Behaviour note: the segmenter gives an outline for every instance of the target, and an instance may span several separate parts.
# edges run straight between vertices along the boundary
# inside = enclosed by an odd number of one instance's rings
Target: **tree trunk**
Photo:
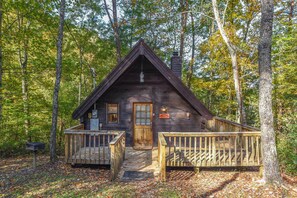
[[[217,22],[218,28],[222,37],[228,48],[229,53],[231,57],[233,74],[234,85],[236,94],[237,104],[238,104],[239,120],[241,124],[246,124],[246,120],[244,107],[243,106],[242,91],[240,83],[239,74],[239,70],[237,60],[237,54],[235,49],[228,37],[224,29],[221,21],[219,16],[219,12],[217,7],[217,3],[216,0],[212,0],[214,14],[216,22]]]
[[[58,97],[59,93],[61,76],[62,70],[62,54],[63,34],[64,21],[65,11],[65,0],[61,0],[60,9],[60,18],[58,34],[57,47],[57,51],[56,72],[56,77],[53,95],[53,102],[52,123],[51,129],[50,144],[50,160],[51,162],[55,162],[57,158],[56,153],[56,134],[57,128],[58,108]]]
[[[191,23],[192,39],[192,49],[191,60],[189,64],[189,67],[187,73],[187,86],[190,90],[191,86],[191,83],[193,74],[193,70],[195,59],[195,27],[193,14],[191,11],[190,15],[191,19]]]
[[[188,0],[180,0],[181,14],[181,24],[180,41],[180,55],[182,62],[182,66],[183,64],[184,48],[184,41],[186,29],[187,21],[187,14],[188,16],[187,10],[188,4]]]
[[[59,133],[58,138],[59,136],[58,141],[58,149],[59,151],[63,150],[62,145],[64,135],[63,130],[64,132],[64,122],[62,117],[60,120],[60,126]]]
[[[280,183],[281,179],[279,171],[279,166],[277,156],[276,144],[275,139],[275,132],[273,126],[272,99],[272,80],[271,57],[272,33],[274,4],[273,0],[261,0],[261,15],[260,38],[258,48],[260,81],[259,86],[259,111],[261,127],[261,132],[263,155],[263,163],[264,169],[263,178],[266,183]]]
[[[79,80],[78,95],[78,105],[80,105],[81,101],[82,89],[83,73],[83,54],[81,46],[79,46],[79,50],[80,62],[80,73]]]
[[[114,31],[116,44],[117,56],[117,62],[119,63],[121,60],[121,43],[119,33],[119,28],[117,14],[117,7],[116,0],[112,0],[113,14],[113,18],[114,24],[113,22],[114,27]]]
[[[2,21],[3,17],[1,16],[3,16],[2,7],[2,1],[0,1],[0,122],[1,124],[3,123],[2,120],[2,107],[3,103],[2,94],[2,81],[3,65],[2,48],[3,48],[2,43]],[[0,125],[1,128],[2,126],[2,125]]]
[[[28,88],[28,82],[27,65],[27,49],[24,49],[24,51],[26,59],[25,61],[21,63],[21,67],[22,85],[22,89],[23,105],[24,115],[25,113],[24,125],[26,137],[29,140],[27,141],[31,141],[31,135],[29,130],[30,128],[30,122],[29,115],[30,117],[29,110],[29,105]]]
[[[289,18],[290,25],[292,25],[292,21],[294,10],[294,6],[295,2],[294,1],[296,0],[291,0],[289,4],[290,9]]]
[[[31,135],[29,131],[30,129],[30,121],[29,116],[30,118],[29,107],[28,84],[28,76],[27,72],[28,58],[28,38],[27,34],[29,33],[25,32],[29,29],[30,23],[27,23],[26,27],[24,27],[24,19],[18,13],[18,26],[19,34],[22,35],[23,33],[23,43],[22,45],[20,41],[19,43],[19,47],[18,51],[19,55],[19,61],[21,69],[22,92],[23,105],[23,109],[25,118],[24,121],[24,125],[25,135],[28,141],[31,141]]]
[[[104,0],[104,4],[105,10],[109,19],[111,25],[114,33],[114,38],[116,46],[117,56],[117,62],[119,63],[121,60],[121,42],[119,34],[119,28],[117,14],[117,7],[116,0],[112,0],[112,3],[113,21],[110,15],[106,1],[107,0]]]

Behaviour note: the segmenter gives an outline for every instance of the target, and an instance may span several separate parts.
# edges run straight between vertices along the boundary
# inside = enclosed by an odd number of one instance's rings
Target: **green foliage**
[[[297,175],[297,126],[296,122],[297,118],[297,94],[296,87],[297,83],[296,66],[297,64],[296,49],[297,36],[296,38],[297,30],[297,24],[292,21],[294,20],[289,21],[287,15],[281,14],[276,16],[276,23],[275,34],[273,38],[272,60],[274,85],[274,103],[273,103],[275,122],[275,126],[278,136],[278,148],[280,163],[284,170],[292,174]]]
[[[51,123],[52,107],[52,98],[55,74],[56,42],[56,37],[58,26],[58,15],[55,3],[43,1],[44,5],[35,1],[30,1],[30,6],[24,1],[6,1],[3,6],[3,35],[2,39],[3,59],[3,119],[0,124],[0,156],[7,156],[19,154],[26,152],[24,148],[26,140],[45,142],[48,149]],[[110,71],[115,64],[114,54],[115,49],[110,38],[100,37],[96,28],[90,29],[96,23],[91,19],[86,19],[81,9],[89,13],[91,12],[100,15],[101,10],[93,4],[89,2],[85,2],[83,8],[68,5],[69,10],[65,27],[65,32],[63,48],[63,59],[61,89],[60,95],[57,140],[59,154],[63,154],[64,129],[76,123],[71,117],[73,111],[79,104],[78,97],[78,85],[81,80],[81,101],[92,91],[92,79],[90,68],[95,68],[97,74],[96,79],[97,83],[101,81]],[[29,114],[24,113],[24,98],[22,84],[22,77],[26,78],[28,86],[28,98]],[[23,74],[21,69],[19,52],[21,52],[23,61],[25,46],[28,52],[28,59],[26,69],[27,73]],[[29,120],[29,130],[27,135],[25,131],[25,121]],[[26,47],[24,42],[29,42]]]
[[[287,125],[284,128],[284,133],[278,135],[278,150],[279,154],[280,162],[284,170],[292,174],[297,175],[297,123],[296,125],[297,114],[296,114],[289,119],[292,119],[287,121]]]

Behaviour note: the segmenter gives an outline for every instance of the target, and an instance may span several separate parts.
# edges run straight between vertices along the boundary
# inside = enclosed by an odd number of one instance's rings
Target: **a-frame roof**
[[[83,115],[116,81],[132,64],[137,58],[141,55],[145,56],[154,66],[169,82],[180,94],[196,111],[207,119],[212,119],[213,115],[195,96],[182,82],[167,66],[153,51],[144,41],[143,39],[140,39],[134,46],[128,54],[109,74],[93,91],[79,106],[73,113],[72,116],[75,119],[77,119]]]

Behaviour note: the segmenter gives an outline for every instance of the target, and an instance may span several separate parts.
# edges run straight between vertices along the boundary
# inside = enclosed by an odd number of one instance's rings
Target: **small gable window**
[[[118,114],[119,110],[118,105],[117,103],[108,103],[107,106],[107,123],[118,123],[118,117],[119,119]]]

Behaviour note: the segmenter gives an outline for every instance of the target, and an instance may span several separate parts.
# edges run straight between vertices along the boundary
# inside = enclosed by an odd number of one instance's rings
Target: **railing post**
[[[161,177],[161,181],[166,181],[166,161],[165,150],[165,146],[163,145],[161,145],[161,157],[160,155],[161,159],[161,165],[160,169]]]
[[[123,154],[122,158],[123,156],[123,162],[125,159],[125,154],[126,146],[125,148],[126,138],[126,133],[125,133],[122,141],[124,142],[122,142],[123,146],[123,151],[122,156]]]
[[[65,134],[65,161],[67,164],[68,160],[69,155],[68,157],[69,153],[68,154],[69,151],[69,146],[68,141],[69,139],[67,134]]]
[[[208,126],[207,127],[209,130],[214,131],[215,129],[215,118],[212,119],[207,121]]]
[[[160,178],[161,181],[166,181],[166,141],[162,133],[160,132],[158,135],[158,145],[159,157],[158,155],[159,159],[160,176]]]
[[[115,164],[116,166],[115,161],[115,146],[114,144],[110,144],[110,166],[111,176],[110,180],[114,180],[115,178],[116,173],[114,172],[116,172],[115,167],[116,169]]]

